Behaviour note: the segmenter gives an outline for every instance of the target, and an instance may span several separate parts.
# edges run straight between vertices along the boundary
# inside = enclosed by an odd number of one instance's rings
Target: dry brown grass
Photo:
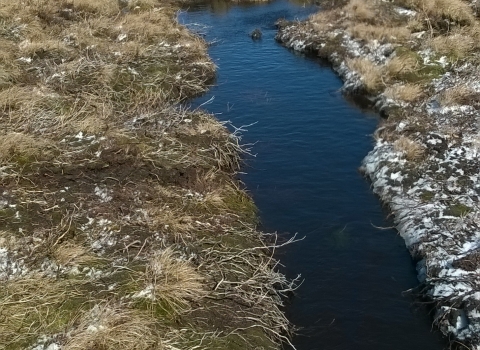
[[[424,30],[425,28],[425,24],[421,17],[417,15],[409,19],[406,25],[406,26],[410,31],[412,33],[420,32]]]
[[[149,206],[146,210],[148,218],[145,223],[153,228],[162,228],[169,232],[177,232],[186,237],[188,236],[188,232],[192,229],[193,225],[193,218],[190,216],[182,212],[179,208],[175,208],[168,204],[162,206],[155,205]]]
[[[176,24],[172,19],[175,13],[171,6],[163,6],[159,0],[139,0],[129,2],[131,12],[121,15],[117,0],[101,1],[86,0],[64,1],[45,0],[41,2],[30,0],[23,4],[2,1],[1,14],[4,31],[0,43],[0,109],[9,116],[2,119],[0,127],[5,132],[12,132],[47,136],[52,144],[73,133],[81,132],[98,135],[110,128],[123,127],[122,118],[157,110],[162,104],[175,102],[205,89],[205,81],[210,78],[214,67],[206,58],[206,46],[204,41],[191,35],[186,29]],[[182,50],[175,51],[169,43],[183,45]],[[188,69],[193,66],[197,68],[194,74]],[[167,43],[165,47],[157,46],[159,42]],[[181,80],[176,79],[178,73],[183,76]],[[29,148],[27,152],[32,153],[33,148]]]
[[[180,32],[180,29],[166,31],[164,26],[161,25],[168,21],[161,12],[148,11],[137,14],[127,14],[122,22],[122,30],[129,36],[129,40],[139,42],[152,43],[157,40],[164,38],[168,35],[172,36]]]
[[[350,0],[345,6],[337,5],[332,9],[319,12],[309,17],[314,29],[326,35],[333,28],[341,28],[357,39],[369,41],[378,41],[382,43],[388,42],[399,43],[405,43],[410,37],[411,32],[410,28],[407,24],[410,19],[400,15],[392,9],[391,5],[381,1],[375,0]]]
[[[386,88],[384,92],[385,96],[389,98],[394,100],[398,100],[408,102],[412,102],[422,97],[424,93],[424,89],[421,85],[417,84],[410,84],[406,84],[398,85],[393,85]]]
[[[159,5],[157,0],[132,0],[131,2],[130,0],[128,5],[131,11],[137,11],[141,10],[141,11],[154,9],[157,5],[157,8]]]
[[[371,25],[363,23],[358,23],[348,28],[348,29],[353,37],[369,41],[376,40],[382,43],[388,42],[393,43],[399,42],[403,42],[410,37],[410,31],[405,27],[398,26],[396,27],[391,27],[379,25]]]
[[[331,10],[320,11],[310,16],[310,20],[313,25],[315,29],[319,30],[321,32],[325,31],[332,27],[334,23],[338,22],[341,18],[339,9]]]
[[[361,58],[355,58],[353,59],[347,59],[346,63],[350,69],[356,72],[360,75],[362,81],[368,93],[378,93],[384,86],[383,79],[384,71],[382,67],[376,65],[367,59]]]
[[[226,137],[228,135],[228,131],[222,123],[215,120],[212,120],[210,116],[200,113],[193,123],[184,124],[179,126],[178,130],[186,135],[194,136],[195,135],[208,135],[218,139]]]
[[[75,289],[66,282],[44,277],[40,275],[31,275],[31,276],[3,282],[0,291],[0,335],[0,345],[15,349],[21,348],[36,341],[40,335],[62,332],[72,325],[82,308],[81,304],[76,305],[72,304],[68,306],[66,302],[73,302],[76,296]]]
[[[12,86],[14,81],[18,78],[19,69],[15,66],[10,65],[9,67],[5,66],[0,67],[0,89],[5,89]],[[1,62],[1,57],[0,60]]]
[[[33,59],[42,58],[63,58],[68,56],[68,48],[63,42],[55,40],[47,39],[41,40],[37,40],[33,42],[27,40],[21,43],[19,47],[20,49],[20,54],[24,57],[28,57]]]
[[[418,63],[415,57],[408,55],[401,56],[395,56],[387,63],[386,67],[386,71],[391,78],[396,79],[402,75],[408,73],[415,72],[418,68]]]
[[[474,38],[469,35],[462,34],[458,33],[459,34],[446,35],[438,36],[428,41],[427,45],[437,52],[443,55],[446,55],[450,61],[454,61],[465,58],[476,49],[477,43]]]
[[[100,1],[96,0],[68,0],[69,3],[72,4],[75,10],[92,14],[98,14],[104,16],[110,16],[118,14],[120,10],[119,5],[120,1],[114,0],[104,0]]]
[[[159,303],[169,311],[179,312],[184,311],[189,307],[191,301],[198,301],[205,295],[204,280],[197,270],[187,261],[175,257],[172,248],[168,248],[156,254],[150,259],[145,272],[145,282],[147,287],[151,286],[152,300]]]
[[[415,161],[419,160],[423,157],[425,150],[421,144],[405,136],[401,136],[401,137],[397,139],[394,143],[394,149],[399,152],[403,153],[406,159],[410,161]]]
[[[470,103],[474,100],[478,100],[478,96],[479,94],[472,89],[464,85],[459,85],[461,86],[456,86],[445,90],[440,93],[439,98],[439,102],[444,106],[461,105],[465,105]]]
[[[33,89],[28,87],[13,86],[11,87],[0,91],[0,110],[7,112],[13,109],[18,109],[23,105],[30,104],[35,97],[35,92],[34,94]]]
[[[57,263],[63,266],[74,266],[91,264],[101,259],[92,255],[84,246],[70,242],[65,242],[60,244],[53,247],[52,257]]]
[[[62,348],[65,350],[85,350],[89,349],[116,350],[134,350],[163,349],[159,337],[154,330],[155,321],[151,316],[127,309],[125,305],[101,305],[93,308],[89,313],[85,313],[80,322],[80,323],[70,335],[66,343]]]
[[[396,0],[395,2],[403,6],[406,6],[414,9],[424,14],[430,21],[439,22],[443,19],[446,19],[457,22],[461,24],[466,24],[471,25],[476,21],[471,8],[466,1],[458,0]]]
[[[227,187],[239,165],[239,138],[211,116],[177,107],[179,102],[205,91],[207,81],[213,77],[214,65],[208,60],[206,43],[175,22],[176,10],[173,3],[160,0],[61,0],[0,1],[0,161],[9,171],[0,175],[9,202],[18,206],[6,210],[5,228],[0,229],[0,244],[11,252],[17,261],[26,261],[27,268],[38,273],[4,283],[0,289],[0,348],[6,343],[10,349],[30,348],[42,337],[52,337],[64,349],[162,349],[171,339],[159,340],[157,331],[188,336],[190,349],[203,347],[203,333],[218,334],[218,322],[204,322],[220,315],[205,294],[211,291],[211,281],[222,274],[241,286],[231,299],[230,284],[224,283],[215,296],[222,308],[221,328],[255,345],[265,344],[265,337],[283,341],[289,325],[280,309],[281,303],[274,286],[284,286],[285,278],[274,271],[258,233],[253,228],[244,233],[243,226],[254,222],[254,206],[243,190]],[[234,270],[225,259],[237,246],[222,238],[236,234],[243,250],[260,244],[261,248],[243,252],[241,257],[256,268],[254,275],[250,265]],[[95,191],[98,186],[112,195],[108,203],[101,201]],[[215,252],[204,252],[203,239],[214,241]],[[197,261],[173,252],[198,252]],[[138,300],[139,290],[150,291],[150,295]],[[203,189],[202,195],[189,196],[196,187]],[[208,269],[195,265],[208,259]],[[241,304],[235,295],[252,302]],[[192,315],[193,309],[201,309],[201,315]],[[248,327],[259,329],[253,336]],[[104,304],[89,310],[101,300]],[[48,279],[41,273],[57,276]],[[213,253],[222,255],[217,262]],[[182,325],[172,322],[181,318]]]
[[[48,143],[44,140],[22,133],[9,133],[5,135],[0,135],[0,161],[8,161],[8,160],[21,158],[25,159],[45,159],[49,157],[48,147]]]
[[[362,22],[371,23],[375,22],[377,16],[377,12],[375,10],[375,6],[374,1],[370,0],[352,0],[343,8],[346,13],[348,18],[357,21]]]

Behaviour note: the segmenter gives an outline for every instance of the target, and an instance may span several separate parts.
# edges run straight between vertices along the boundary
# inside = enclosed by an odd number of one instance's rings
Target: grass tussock
[[[420,160],[423,156],[425,151],[421,144],[405,136],[401,136],[401,137],[397,139],[394,143],[394,149],[399,152],[403,154],[407,160],[412,161],[416,161]]]
[[[17,109],[21,107],[32,103],[32,96],[35,100],[35,94],[33,89],[26,87],[21,87],[16,85],[7,88],[0,91],[0,109],[6,112]]]
[[[153,318],[145,314],[141,314],[136,311],[128,310],[126,306],[117,305],[113,306],[107,305],[100,305],[95,307],[89,312],[84,314],[79,324],[69,337],[63,349],[68,350],[103,349],[104,350],[133,350],[163,349],[159,338],[154,329],[155,321]]]
[[[419,67],[419,65],[417,57],[410,55],[397,55],[388,62],[386,66],[386,70],[391,78],[396,79],[400,79],[402,75],[408,74],[416,71]]]
[[[476,49],[477,44],[474,38],[468,35],[458,34],[451,34],[453,35],[442,36],[438,36],[431,39],[428,44],[434,51],[446,56],[450,61],[454,62],[458,60],[466,58],[470,54]]]
[[[347,59],[346,63],[349,68],[359,74],[367,92],[370,93],[378,93],[384,87],[384,83],[382,78],[384,74],[383,68],[374,64],[370,60],[362,58],[356,58],[352,59]]]
[[[408,102],[412,102],[422,97],[424,93],[424,89],[421,85],[417,84],[410,84],[405,84],[388,86],[384,92],[385,97],[395,100]]]
[[[194,267],[187,261],[175,257],[172,249],[168,248],[154,255],[150,260],[146,268],[145,275],[145,280],[147,287],[151,287],[152,299],[155,302],[160,302],[167,310],[184,311],[189,305],[191,301],[199,301],[205,294],[203,283],[204,279]]]
[[[55,58],[60,59],[68,55],[68,48],[63,42],[55,40],[47,39],[43,39],[41,38],[34,41],[26,40],[22,42],[19,46],[20,49],[19,52],[23,57],[27,57],[33,59],[51,58]]]

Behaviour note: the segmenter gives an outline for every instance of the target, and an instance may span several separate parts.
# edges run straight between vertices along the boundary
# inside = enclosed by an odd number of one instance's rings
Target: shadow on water
[[[304,282],[286,308],[289,319],[300,329],[293,342],[297,350],[340,349],[439,350],[447,346],[441,336],[431,329],[431,319],[424,309],[412,306],[413,299],[403,293],[417,285],[415,267],[402,240],[392,228],[382,230],[374,227],[388,227],[393,224],[385,219],[388,215],[371,191],[369,184],[357,171],[362,159],[372,148],[372,135],[378,121],[377,115],[362,110],[347,102],[339,92],[343,82],[329,69],[320,65],[318,60],[294,54],[274,41],[274,23],[278,18],[303,19],[318,8],[298,0],[281,0],[259,5],[238,6],[216,0],[205,4],[197,4],[180,15],[180,20],[194,30],[201,31],[212,44],[209,53],[218,66],[217,82],[207,94],[191,101],[193,108],[211,100],[204,108],[236,126],[251,125],[241,141],[254,144],[253,151],[258,156],[249,159],[241,179],[246,183],[259,209],[263,226],[270,231],[278,231],[285,240],[295,232],[305,239],[280,251],[278,255],[285,267],[284,271],[292,278],[301,272]],[[262,40],[252,41],[248,33],[259,27],[263,33]]]

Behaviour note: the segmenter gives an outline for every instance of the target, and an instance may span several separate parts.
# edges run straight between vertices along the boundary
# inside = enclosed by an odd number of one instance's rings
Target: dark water
[[[318,61],[294,54],[276,43],[274,23],[278,18],[303,18],[316,9],[300,1],[279,0],[268,4],[235,6],[219,1],[193,7],[179,16],[190,28],[206,35],[206,40],[214,42],[209,53],[218,66],[218,80],[209,93],[192,102],[194,107],[215,98],[203,107],[225,121],[229,120],[237,127],[252,124],[244,134],[243,143],[256,143],[251,150],[258,155],[249,161],[242,179],[252,194],[259,209],[263,226],[270,231],[277,231],[287,237],[296,232],[305,239],[282,250],[279,255],[288,275],[302,274],[304,282],[286,310],[291,321],[301,329],[293,341],[298,350],[328,349],[369,350],[383,349],[440,350],[446,345],[438,333],[431,330],[431,320],[426,311],[412,305],[412,299],[402,292],[417,285],[415,269],[403,241],[394,230],[380,230],[372,226],[391,226],[377,198],[372,194],[368,182],[356,171],[362,159],[372,147],[372,134],[378,121],[377,116],[360,110],[346,101],[338,91],[342,84],[338,77],[327,67],[322,67]],[[256,43],[247,35],[257,27],[263,31],[263,39]]]

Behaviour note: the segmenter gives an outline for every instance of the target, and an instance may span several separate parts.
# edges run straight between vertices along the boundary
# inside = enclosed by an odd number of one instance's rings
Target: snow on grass
[[[390,207],[394,215],[396,227],[412,254],[421,260],[417,263],[418,278],[426,287],[427,294],[438,303],[436,322],[443,332],[474,345],[475,350],[480,348],[480,282],[477,278],[480,268],[462,265],[462,260],[480,252],[480,213],[479,208],[480,186],[479,170],[480,128],[479,105],[469,98],[463,99],[462,90],[458,91],[459,98],[451,98],[454,104],[442,106],[441,94],[448,90],[464,89],[474,92],[480,92],[477,70],[470,62],[452,66],[447,57],[436,53],[431,48],[415,51],[424,66],[437,66],[448,71],[424,84],[427,92],[424,98],[408,103],[387,98],[381,94],[371,97],[376,109],[381,111],[392,106],[406,112],[407,117],[393,122],[386,121],[389,133],[380,132],[373,149],[362,162],[362,171],[370,178],[374,192]],[[393,48],[387,44],[382,45],[375,41],[368,43],[357,40],[345,33],[337,33],[339,40],[335,49],[327,57],[344,82],[343,91],[352,94],[362,91],[362,77],[346,65],[346,58],[360,57],[380,66],[390,61]],[[295,23],[281,25],[277,38],[287,46],[302,52],[314,51],[324,48],[329,34],[316,31],[306,23]],[[422,158],[413,163],[394,147],[394,140],[406,135],[418,143],[426,151]],[[409,10],[393,7],[397,13],[408,16],[416,15]],[[420,34],[411,40],[422,40]]]

